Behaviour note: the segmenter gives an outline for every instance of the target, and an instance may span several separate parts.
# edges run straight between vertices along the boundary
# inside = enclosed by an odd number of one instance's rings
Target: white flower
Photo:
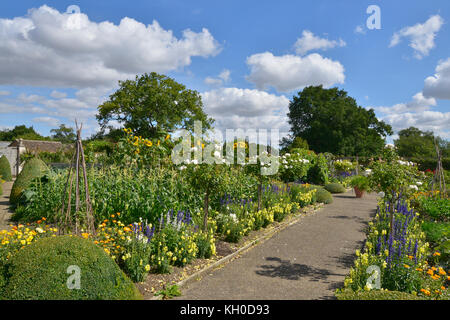
[[[378,196],[382,198],[386,197],[385,196],[385,193],[382,191],[378,193]]]
[[[393,144],[386,144],[385,147],[388,148],[395,148],[395,145]]]
[[[184,162],[186,164],[190,164],[190,159],[185,159]]]
[[[372,170],[370,169],[366,169],[363,174],[364,176],[368,176],[368,175],[372,174]]]
[[[286,153],[285,156],[289,157],[290,155],[290,153]]]
[[[237,216],[234,214],[230,214],[230,217],[234,220],[232,221],[237,222],[238,220],[237,221]]]
[[[198,164],[198,160],[197,159],[193,159],[195,160],[192,160],[192,163],[196,165]]]
[[[182,165],[184,166],[179,167],[179,170],[183,170],[186,169],[186,166]]]
[[[192,147],[191,151],[196,152],[198,150],[197,147]]]
[[[221,157],[221,153],[219,151],[215,151],[214,153],[214,157],[219,158]]]
[[[421,186],[423,183],[419,181],[415,183],[417,184],[415,185]]]
[[[44,231],[44,230],[38,227],[39,228],[34,229],[39,233],[43,233]]]
[[[418,189],[419,188],[415,185],[411,185],[408,187],[417,191]]]

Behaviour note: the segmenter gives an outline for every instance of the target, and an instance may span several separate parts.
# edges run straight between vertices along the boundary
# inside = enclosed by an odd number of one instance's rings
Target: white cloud
[[[344,83],[345,78],[344,69],[340,62],[325,58],[320,55],[315,53],[302,57],[291,55],[275,56],[269,52],[254,54],[246,59],[251,71],[249,76],[247,76],[247,80],[254,83],[258,89],[263,89],[270,86],[281,92],[289,92],[310,85],[321,85],[329,87],[337,83]]]
[[[58,119],[50,117],[37,117],[33,119],[34,122],[43,123],[52,127],[56,127],[59,126],[60,122]]]
[[[66,97],[67,95],[66,93],[54,90],[54,91],[51,92],[50,96],[56,99],[61,99]]]
[[[435,46],[434,40],[437,33],[440,29],[444,22],[444,20],[438,15],[434,15],[429,18],[425,23],[421,24],[419,23],[413,26],[406,27],[397,32],[393,33],[389,47],[393,47],[400,43],[402,38],[409,38],[410,42],[409,46],[413,48],[415,52],[414,56],[418,59],[420,59],[429,54],[430,50],[434,48]]]
[[[12,94],[8,91],[0,91],[0,96],[6,96]]]
[[[419,92],[413,96],[413,100],[407,103],[400,103],[395,105],[391,107],[377,107],[376,109],[384,113],[389,114],[395,114],[407,112],[416,111],[415,112],[428,110],[431,106],[436,106],[436,101],[434,98],[430,98],[424,97],[423,93]]]
[[[425,81],[424,90],[423,88],[424,95],[436,98],[437,99],[441,99],[450,100],[450,58],[447,58],[447,60],[440,61],[437,66],[435,75],[426,78]]]
[[[217,78],[210,77],[206,77],[204,81],[207,84],[213,86],[220,86],[227,82],[228,82],[231,80],[230,75],[231,74],[230,70],[226,69],[224,69],[218,76]]]
[[[394,130],[397,131],[413,126],[425,131],[430,130],[442,137],[446,138],[450,138],[450,133],[448,125],[450,122],[450,112],[429,111],[425,111],[420,113],[412,113],[410,112],[398,114],[390,114],[383,118],[387,123],[391,124]]]
[[[284,96],[279,96],[255,89],[227,88],[221,88],[202,93],[202,99],[205,107],[205,111],[216,120],[216,126],[221,129],[235,129],[240,128],[244,129],[255,128],[255,129],[264,128],[268,129],[275,128],[288,131],[287,115],[289,99]]]
[[[182,68],[190,65],[192,56],[209,57],[219,53],[221,47],[207,29],[196,32],[187,29],[182,32],[182,36],[178,38],[169,30],[163,29],[156,20],[147,26],[131,18],[123,18],[118,25],[107,21],[98,23],[89,20],[87,14],[65,14],[45,5],[37,9],[32,9],[26,17],[17,17],[13,19],[0,19],[0,84],[26,85],[80,88],[115,85],[119,79],[125,79],[144,72],[165,72]]]
[[[366,34],[366,32],[362,25],[359,25],[355,27],[354,32],[354,33],[361,34]]]
[[[325,50],[336,47],[342,47],[346,45],[345,41],[339,38],[339,41],[322,38],[315,36],[312,32],[308,30],[303,30],[302,37],[297,39],[296,43],[294,45],[297,54],[303,55],[310,51],[315,50]]]

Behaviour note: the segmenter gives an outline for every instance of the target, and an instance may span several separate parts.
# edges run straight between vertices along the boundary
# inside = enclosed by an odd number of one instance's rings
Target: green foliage
[[[441,221],[450,221],[450,198],[441,198],[435,197],[431,198],[427,197],[420,197],[418,200],[419,204],[419,208],[420,212],[430,218]]]
[[[123,255],[119,264],[124,272],[128,275],[133,282],[140,282],[144,281],[147,275],[150,270],[150,256],[152,251],[151,248],[151,242],[148,242],[147,237],[140,238],[135,238],[127,244],[125,249],[127,253],[124,257]]]
[[[22,170],[15,181],[12,188],[10,198],[10,203],[13,205],[17,205],[20,201],[23,193],[31,184],[34,179],[41,178],[49,170],[43,161],[37,158],[33,158],[26,162]]]
[[[36,132],[32,126],[31,127],[27,127],[24,125],[18,125],[20,126],[16,126],[11,130],[5,129],[7,130],[0,131],[0,141],[11,141],[22,138],[22,139],[29,140],[50,140],[50,139],[42,136]]]
[[[331,193],[343,193],[347,190],[341,184],[337,183],[330,183],[324,186],[325,190],[329,191]]]
[[[172,285],[166,288],[164,285],[164,289],[160,290],[161,291],[156,292],[155,296],[162,296],[162,299],[170,299],[177,296],[181,296],[181,292],[178,286],[176,285]]]
[[[12,181],[11,168],[10,164],[8,160],[4,154],[1,158],[0,156],[0,178],[6,181]]]
[[[65,127],[67,126],[65,124],[61,124],[58,129],[51,129],[50,132],[54,134],[52,136],[53,140],[59,141],[63,143],[73,143],[75,142],[77,137],[73,128],[69,127]]]
[[[346,289],[341,291],[336,292],[336,296],[338,300],[426,300],[426,298],[408,293],[404,292],[383,290],[361,291],[355,292],[351,290]]]
[[[68,236],[60,236],[41,239],[24,248],[14,255],[7,266],[6,279],[3,298],[9,300],[59,300],[140,299],[141,297],[133,283],[124,274],[110,257],[99,247],[95,245],[89,240]],[[69,266],[79,266],[81,273],[80,289],[68,289],[67,285],[68,279],[71,274],[67,272]]]
[[[0,178],[0,195],[3,195],[3,187],[2,186],[3,182]]]
[[[361,191],[370,191],[370,181],[368,177],[360,175],[356,175],[351,179],[350,184],[353,188],[357,188]]]
[[[153,73],[140,75],[134,80],[119,81],[119,89],[109,97],[110,99],[98,107],[97,121],[98,120],[103,129],[112,121],[117,121],[122,124],[125,128],[131,128],[136,135],[146,137],[157,138],[159,130],[170,132],[180,127],[192,130],[195,119],[201,121],[204,129],[209,129],[213,120],[207,117],[203,110],[203,106],[200,95],[197,91],[189,90],[185,86],[166,76]]]
[[[450,222],[440,222],[424,221],[421,226],[426,235],[427,241],[434,243],[438,243],[447,239],[450,239]]]
[[[315,196],[316,202],[320,203],[329,204],[333,202],[333,198],[330,192],[321,187],[317,187],[316,190],[317,190]]]
[[[438,144],[444,155],[446,154],[450,154],[450,144],[439,137],[435,137],[432,131],[426,131],[424,132],[414,127],[409,127],[409,128],[401,130],[398,133],[399,138],[394,141],[399,156],[404,157],[429,158],[436,158],[436,151],[434,143],[435,139]]]
[[[384,145],[384,136],[394,133],[389,125],[377,119],[373,109],[368,110],[357,105],[355,99],[349,97],[345,91],[337,88],[325,89],[321,86],[311,86],[303,89],[290,102],[288,114],[292,135],[307,140],[310,148],[316,152],[330,152],[334,154],[369,156],[377,154]]]
[[[411,166],[400,159],[394,149],[387,147],[383,150],[382,161],[379,160],[371,164],[372,173],[369,178],[371,189],[380,192],[384,192],[386,198],[393,200],[392,197],[396,197],[401,192],[405,195],[412,190],[408,187],[412,184],[415,184],[418,173],[417,171],[417,167]]]
[[[309,169],[307,174],[307,178],[308,182],[314,184],[324,185],[329,182],[328,181],[328,175],[329,173],[327,160],[323,154],[320,154],[313,160],[312,165]]]

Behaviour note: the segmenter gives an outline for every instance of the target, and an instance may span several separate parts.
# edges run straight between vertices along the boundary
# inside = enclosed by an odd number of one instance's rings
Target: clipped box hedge
[[[58,236],[56,237],[43,238],[27,246],[15,254],[6,266],[2,280],[3,284],[0,288],[0,299],[13,300],[124,300],[141,299],[142,297],[133,283],[120,269],[116,263],[98,246],[89,240],[74,236]],[[80,277],[79,288],[69,288],[68,283],[73,284],[73,279],[69,279],[74,273],[69,266],[77,266],[80,271]]]

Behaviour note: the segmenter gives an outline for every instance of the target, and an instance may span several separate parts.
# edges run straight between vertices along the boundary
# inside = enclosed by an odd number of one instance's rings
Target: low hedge
[[[313,185],[312,185],[307,189],[309,190],[316,189],[316,194],[315,192],[314,198],[315,202],[327,204],[329,204],[333,202],[333,198],[330,192],[326,190],[321,186]]]
[[[98,246],[89,240],[74,236],[60,236],[41,239],[27,246],[12,257],[6,266],[3,279],[4,284],[0,291],[0,297],[7,300],[123,300],[138,299],[142,297],[133,283],[120,269],[116,263]],[[80,289],[68,289],[69,277],[75,273],[69,270],[69,266],[76,266],[80,268]]]
[[[428,300],[423,297],[418,296],[404,292],[394,291],[376,290],[355,292],[351,290],[346,289],[346,290],[339,292],[335,294],[338,300]]]
[[[6,181],[12,181],[11,167],[9,162],[5,155],[4,154],[1,158],[0,156],[0,179],[2,179]]]
[[[37,158],[32,158],[26,162],[22,170],[15,181],[12,188],[10,196],[10,203],[13,205],[17,205],[20,201],[22,194],[30,185],[33,180],[41,177],[47,172],[48,168],[43,161]]]
[[[338,183],[330,183],[324,186],[325,190],[326,190],[331,193],[342,193],[346,192],[346,190],[343,185],[342,185]]]

